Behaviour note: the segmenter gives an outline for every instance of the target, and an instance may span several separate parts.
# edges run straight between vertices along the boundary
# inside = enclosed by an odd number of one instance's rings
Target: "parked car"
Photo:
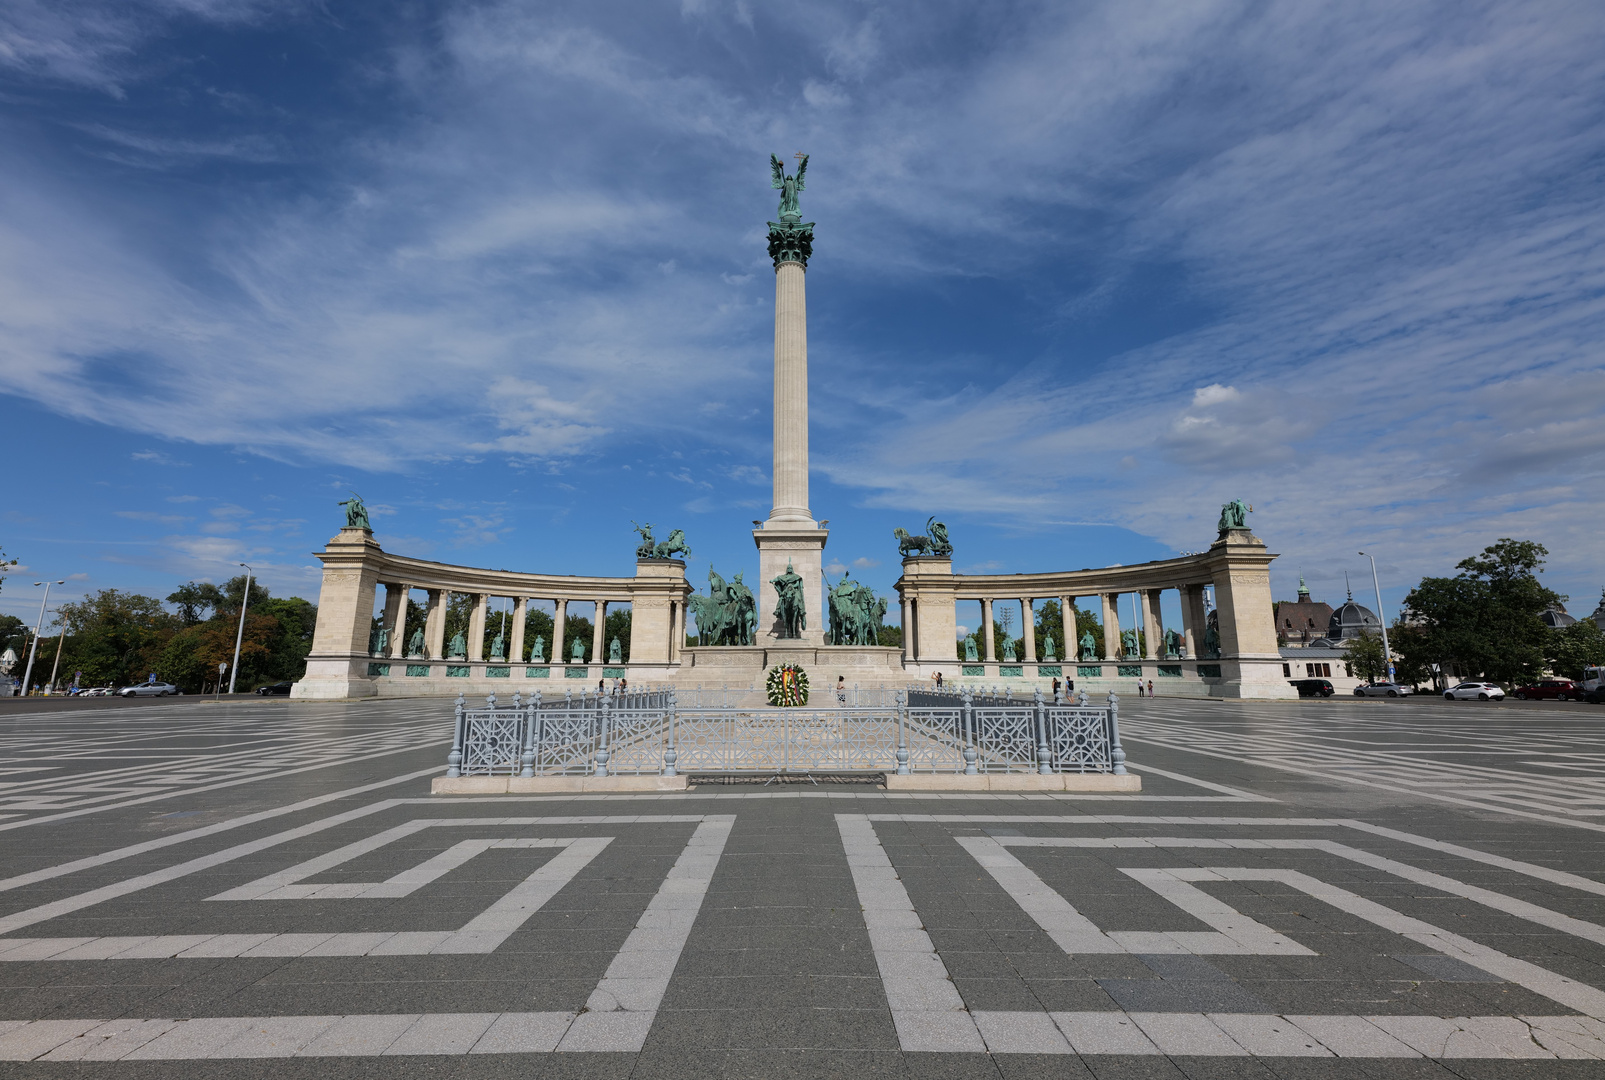
[[[1464,681],[1444,692],[1444,698],[1450,700],[1476,699],[1481,700],[1502,700],[1505,696],[1504,691],[1496,684],[1477,681]]]
[[[1591,690],[1585,691],[1582,699],[1587,702],[1598,704],[1605,704],[1605,682]]]
[[[152,682],[126,687],[118,691],[119,696],[125,697],[148,696],[164,696],[175,695],[182,692],[175,685],[158,682]]]
[[[1409,695],[1413,693],[1413,687],[1395,683],[1363,684],[1357,687],[1354,692],[1355,696],[1368,697],[1396,697]]]
[[[293,682],[287,680],[260,687],[255,690],[255,694],[266,696],[286,696],[290,694]]]
[[[1335,693],[1335,688],[1329,680],[1316,678],[1290,680],[1290,684],[1296,689],[1300,697],[1332,697]]]
[[[1568,679],[1551,678],[1540,680],[1533,684],[1517,688],[1513,693],[1514,697],[1521,700],[1537,699],[1576,700],[1582,698],[1582,692],[1576,684]]]
[[[93,697],[110,696],[113,692],[110,688],[104,687],[90,687],[79,690],[76,696],[85,697]]]

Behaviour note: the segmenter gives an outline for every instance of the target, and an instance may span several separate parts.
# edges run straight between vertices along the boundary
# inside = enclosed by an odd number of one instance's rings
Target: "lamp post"
[[[239,565],[246,568],[248,572],[242,597],[242,606],[236,640],[236,644],[230,678],[230,690],[231,696],[235,691],[243,633],[243,627],[249,599],[249,590],[251,585],[253,574],[252,568],[246,564],[240,563]]]
[[[25,672],[22,688],[22,696],[26,697],[29,691],[31,680],[31,674],[37,654],[37,647],[48,600],[49,591],[53,584],[65,584],[65,578],[54,582],[46,581],[33,583],[35,587],[43,585],[45,589],[40,612],[34,633],[34,638],[30,652],[29,659]]]
[[[1382,601],[1374,557],[1361,550],[1359,554],[1369,559],[1373,573],[1373,581],[1378,607],[1378,616],[1381,627],[1382,640],[1389,683],[1395,682],[1395,671],[1388,640],[1386,619]]]

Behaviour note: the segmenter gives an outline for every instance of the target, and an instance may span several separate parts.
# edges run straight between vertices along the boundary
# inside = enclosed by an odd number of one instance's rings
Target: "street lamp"
[[[65,578],[54,582],[46,581],[33,583],[35,587],[43,585],[45,589],[40,612],[34,633],[34,638],[22,686],[22,695],[26,697],[29,691],[31,679],[31,673],[37,654],[38,643],[51,585],[65,583]]]
[[[1387,633],[1387,624],[1382,602],[1374,557],[1363,551],[1357,553],[1369,559],[1373,573],[1373,581],[1378,607],[1378,617],[1381,625],[1382,641],[1389,682],[1395,682],[1395,671],[1391,656]]]
[[[237,564],[246,568],[248,572],[242,599],[242,606],[236,640],[232,670],[230,674],[230,693],[234,695],[239,667],[239,659],[243,635],[243,627],[249,599],[249,590],[251,585],[253,574],[252,568],[246,564],[242,563]]]

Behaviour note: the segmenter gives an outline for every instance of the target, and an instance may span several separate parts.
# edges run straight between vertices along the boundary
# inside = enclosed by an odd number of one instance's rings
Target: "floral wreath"
[[[768,672],[766,684],[767,700],[771,706],[784,707],[802,706],[807,704],[809,695],[809,681],[806,673],[800,666],[788,663],[775,666]]]

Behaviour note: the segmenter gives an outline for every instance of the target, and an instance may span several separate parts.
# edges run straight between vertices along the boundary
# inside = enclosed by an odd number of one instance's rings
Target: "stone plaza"
[[[16,703],[0,713],[7,763],[1,817],[0,1056],[10,1076],[140,1076],[1097,1077],[1583,1077],[1605,1069],[1605,886],[1599,879],[1605,750],[1597,706],[1423,701],[1220,701],[1165,699],[1125,703],[1124,736],[1141,793],[890,792],[869,777],[779,784],[699,777],[682,793],[431,796],[451,739],[444,702],[422,700]]]

